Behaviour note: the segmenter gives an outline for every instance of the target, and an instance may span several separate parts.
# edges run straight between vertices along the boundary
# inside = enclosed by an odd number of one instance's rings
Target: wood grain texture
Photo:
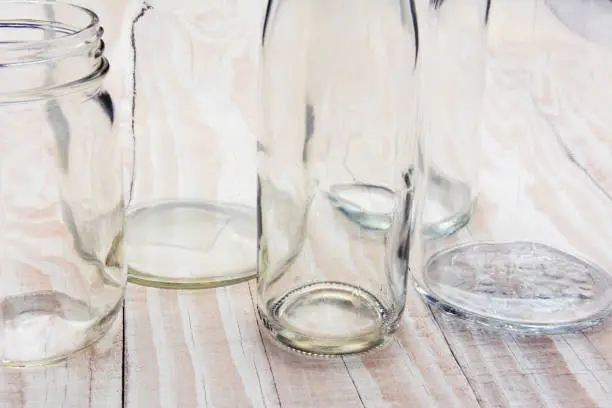
[[[108,408],[117,408],[122,406],[123,384],[123,320],[120,315],[108,334],[93,347],[74,355],[62,363],[55,365],[22,369],[0,369],[0,407],[5,408],[26,407],[30,408],[41,407],[56,407],[79,408],[83,407]]]
[[[128,298],[127,317],[133,324],[126,328],[126,348],[127,402],[129,406],[145,407],[200,406],[271,406],[279,406],[275,387],[254,315],[249,288],[247,284],[207,291],[191,292],[179,292],[131,287]]]
[[[303,359],[278,348],[267,340],[256,320],[254,306],[254,281],[225,288],[190,292],[152,289],[129,285],[126,297],[124,322],[119,322],[109,339],[61,365],[31,370],[0,370],[0,408],[8,407],[139,407],[435,407],[612,407],[612,328],[608,325],[590,333],[551,337],[522,337],[493,333],[458,322],[436,312],[432,313],[410,289],[405,314],[393,343],[380,352],[362,357],[329,361]],[[523,68],[528,61],[538,62],[538,50],[525,54],[525,41],[532,45],[551,44],[559,40],[576,41],[567,28],[554,19],[540,0],[495,0],[490,41],[492,60],[486,113],[490,124],[510,135],[524,126],[505,113],[504,101],[534,89],[533,97],[518,113],[535,116],[549,124],[547,138],[559,133],[564,146],[607,194],[612,194],[611,121],[609,113],[611,58],[593,49],[589,57],[598,68],[589,83],[564,52],[548,55],[562,60],[542,77]],[[197,5],[200,15],[208,16],[209,40],[256,46],[255,34],[263,12],[263,2],[145,2],[141,0],[83,1],[100,14],[109,37],[108,51],[113,67],[107,84],[115,99],[119,129],[129,150],[131,141],[133,105],[133,27],[148,7],[188,7]],[[255,80],[258,52],[245,46],[235,46],[236,54],[225,60],[233,75],[222,72],[211,73],[211,84],[224,104],[217,105],[217,126],[232,129],[237,114],[253,132],[258,126]],[[587,232],[574,217],[562,233],[577,233],[595,252],[606,255],[610,220],[594,223]],[[562,87],[602,88],[598,98],[587,100],[560,98],[569,92]],[[555,213],[555,203],[549,199],[559,182],[550,178],[541,194],[534,194],[541,205]],[[152,55],[142,58],[150,64],[174,64],[168,56]],[[211,65],[227,48],[210,46],[206,60]],[[147,109],[154,109],[161,99],[154,92],[146,96]],[[505,143],[501,132],[500,139],[485,149],[493,156],[495,143]],[[240,30],[235,26],[250,20],[250,29]],[[147,115],[136,118],[135,127],[143,126]],[[589,120],[581,123],[571,118],[588,116]],[[177,183],[169,173],[163,183]],[[570,184],[564,187],[580,191],[580,185]]]

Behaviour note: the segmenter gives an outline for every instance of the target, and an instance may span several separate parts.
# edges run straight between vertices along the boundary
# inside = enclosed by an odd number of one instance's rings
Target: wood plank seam
[[[355,389],[356,393],[363,408],[366,408],[363,398],[358,388],[352,375],[351,374],[346,362],[345,358],[343,356],[342,361],[343,363],[347,373]]]
[[[257,378],[257,382],[259,386],[260,396],[261,394],[263,405],[264,403],[264,408],[268,408],[267,407],[265,400],[265,396],[263,388],[261,381],[261,377],[258,369],[256,364],[254,364],[255,372],[255,374]],[[240,345],[243,353],[246,354],[246,352],[244,348],[244,340],[238,319],[236,319],[236,325],[239,335],[240,341]]]
[[[441,333],[444,340],[455,362],[462,374],[465,378],[479,407],[482,408],[482,398],[476,390],[473,384],[473,380],[468,376],[464,367],[461,363],[460,359],[458,358],[454,349],[451,345],[447,337],[447,332],[443,329],[438,320],[439,318],[438,313],[434,313],[431,306],[428,304],[428,308],[438,329]]]
[[[127,322],[126,315],[126,302],[124,298],[122,313],[123,324],[122,329],[122,358],[121,356],[122,365],[121,376],[122,374],[121,385],[121,404],[122,408],[125,408],[127,405],[127,394],[126,390],[127,386],[128,365],[127,354],[126,326]]]
[[[275,393],[280,408],[284,408],[283,407],[278,390],[274,372],[270,359],[270,358],[264,337],[258,321],[257,323],[257,327],[262,344],[267,363],[270,370],[271,375]],[[256,302],[252,290],[250,283],[248,287],[251,303],[255,316],[257,316],[257,311]]]

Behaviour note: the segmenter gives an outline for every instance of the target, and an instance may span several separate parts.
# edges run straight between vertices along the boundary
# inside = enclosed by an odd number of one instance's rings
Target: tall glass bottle
[[[416,0],[420,39],[420,56],[419,131],[428,144],[428,183],[427,198],[424,211],[424,231],[429,239],[435,239],[451,235],[465,225],[470,219],[477,198],[482,116],[482,100],[485,81],[488,11],[491,0]]]
[[[258,315],[272,336],[290,349],[312,355],[340,355],[364,352],[384,344],[398,324],[405,302],[409,236],[418,228],[411,222],[417,218],[414,195],[423,187],[411,185],[423,167],[415,166],[417,158],[415,122],[417,39],[413,3],[407,0],[275,0],[269,2],[263,37],[263,92],[265,129],[260,140],[258,156],[258,263]]]

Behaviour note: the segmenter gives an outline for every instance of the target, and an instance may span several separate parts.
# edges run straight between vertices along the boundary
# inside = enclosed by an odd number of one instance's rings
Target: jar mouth
[[[82,42],[92,38],[98,37],[99,21],[97,14],[90,10],[74,4],[53,1],[17,0],[2,1],[0,9],[0,64],[6,63],[5,53],[16,53],[20,51],[43,51],[52,48],[63,48],[73,43]],[[37,27],[40,35],[38,39],[33,35],[31,29]]]
[[[108,69],[108,62],[102,57],[104,46],[102,39],[103,30],[100,26],[97,14],[89,9],[74,4],[45,0],[10,0],[2,2],[0,9],[0,102],[15,98],[20,99],[17,94],[30,94],[80,85],[104,75]]]

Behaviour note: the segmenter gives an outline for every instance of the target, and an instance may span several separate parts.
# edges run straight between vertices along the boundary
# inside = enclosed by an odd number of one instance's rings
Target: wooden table
[[[128,285],[123,313],[112,332],[98,345],[57,366],[16,371],[0,370],[0,407],[233,407],[498,407],[612,407],[612,325],[587,334],[529,338],[491,333],[450,320],[432,311],[410,290],[403,322],[390,347],[364,358],[327,361],[309,361],[289,354],[264,341],[254,313],[254,286],[252,282],[223,288],[198,291],[171,291]],[[238,84],[256,74],[259,32],[264,6],[262,0],[172,0],[158,0],[147,5],[140,0],[82,0],[84,4],[98,12],[106,29],[107,53],[114,65],[107,84],[115,99],[119,128],[129,142],[132,126],[133,66],[134,28],[150,6],[188,3],[218,30],[233,30],[229,39],[236,42],[234,61]],[[490,82],[512,79],[512,71],[504,63],[506,44],[537,40],[542,44],[569,35],[569,31],[535,0],[495,0],[490,32],[493,61]],[[608,193],[612,193],[612,120],[608,120],[609,127],[601,128],[597,138],[593,132],[579,133],[568,149],[577,148],[575,156]],[[244,115],[254,115],[258,106],[248,106],[253,88],[245,88],[241,99]],[[488,103],[487,116],[489,129],[504,126]],[[602,68],[612,72],[612,56],[601,54]],[[610,75],[602,86],[602,97],[611,93]],[[494,85],[486,96],[490,102],[503,95],[496,94]],[[157,63],[172,63],[166,56],[159,56]],[[569,120],[556,125],[570,127]],[[599,231],[593,231],[593,239],[599,239]]]

